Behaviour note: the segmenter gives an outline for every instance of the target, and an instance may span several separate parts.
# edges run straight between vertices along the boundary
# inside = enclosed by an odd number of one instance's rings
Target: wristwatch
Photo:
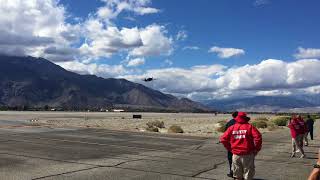
[[[318,164],[314,164],[313,167],[316,168],[320,168],[320,165]]]

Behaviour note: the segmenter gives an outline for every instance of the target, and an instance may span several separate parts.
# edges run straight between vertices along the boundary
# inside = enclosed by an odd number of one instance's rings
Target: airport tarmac
[[[89,179],[104,180],[108,179],[115,180],[148,180],[159,179],[163,180],[214,179],[220,180],[227,179],[226,175],[227,171],[226,151],[216,138],[184,136],[134,132],[97,129],[75,128],[55,128],[43,126],[35,126],[23,120],[8,120],[0,118],[0,179],[13,180],[48,179],[85,180]],[[256,179],[285,180],[305,180],[311,170],[319,148],[319,137],[316,129],[316,140],[311,142],[309,147],[305,148],[307,159],[290,158],[291,143],[288,129],[283,129],[263,134],[263,149],[256,159]],[[319,121],[315,125],[319,127]]]

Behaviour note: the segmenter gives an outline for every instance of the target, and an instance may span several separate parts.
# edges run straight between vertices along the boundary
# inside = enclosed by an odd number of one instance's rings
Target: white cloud
[[[119,52],[119,51],[128,49],[136,47],[143,45],[139,30],[137,27],[131,28],[122,28],[120,31],[117,27],[111,26],[105,27],[104,23],[96,19],[91,19],[86,22],[84,26],[87,40],[80,48],[81,53],[86,56],[91,58],[110,57],[115,53]]]
[[[165,27],[154,24],[144,28],[132,27],[128,28],[124,27],[118,27],[112,22],[121,12],[133,13],[136,15],[145,15],[159,12],[158,9],[150,7],[152,0],[101,0],[105,3],[103,7],[98,8],[96,12],[89,15],[87,19],[81,20],[79,24],[71,24],[66,22],[67,17],[70,17],[62,4],[59,4],[59,0],[30,0],[26,1],[20,0],[0,0],[0,54],[13,55],[28,55],[46,58],[52,61],[68,61],[77,60],[89,62],[94,59],[105,58],[109,58],[113,55],[120,52],[131,53],[137,56],[146,56],[168,54],[172,51],[172,39],[166,36],[167,32]],[[159,38],[159,42],[155,43],[154,40]],[[81,44],[80,39],[85,41]],[[72,18],[77,20],[77,17]]]
[[[188,37],[188,35],[186,31],[185,30],[181,30],[177,33],[176,38],[176,40],[181,41],[186,40]]]
[[[158,13],[160,12],[160,10],[155,8],[149,7],[147,7],[151,4],[151,0],[100,0],[104,2],[105,2],[105,6],[99,8],[97,12],[97,16],[101,19],[106,21],[107,23],[111,23],[111,20],[114,19],[119,16],[119,14],[125,11],[132,12],[133,12],[138,15],[142,15]]]
[[[271,2],[268,0],[255,0],[254,2],[254,6],[261,6],[269,4]]]
[[[139,47],[134,48],[129,54],[131,56],[154,56],[165,55],[169,55],[172,53],[173,49],[172,44],[173,46],[173,39],[169,37],[166,36],[167,32],[164,26],[153,24],[154,25],[150,25],[145,28],[140,29],[140,35],[142,42],[143,45]]]
[[[300,59],[318,58],[320,58],[320,49],[310,48],[304,48],[300,47],[299,46],[298,51],[295,55],[294,53],[295,58]]]
[[[185,46],[185,48],[184,46],[182,50],[197,50],[201,49],[197,46]]]
[[[129,60],[128,64],[126,65],[129,67],[134,67],[139,66],[145,64],[145,59],[143,58],[134,58],[136,59]]]
[[[314,86],[303,89],[306,93],[311,94],[320,94],[320,85],[318,86]]]
[[[56,62],[56,64],[66,69],[67,70],[81,74],[85,74],[96,75],[100,77],[108,78],[115,77],[128,73],[129,71],[126,69],[121,65],[115,65],[113,66],[105,64],[101,64],[91,63],[87,64],[77,61],[72,61],[68,62]]]
[[[295,93],[295,90],[305,89],[305,92],[318,92],[320,84],[320,79],[317,75],[317,73],[320,68],[320,60],[300,60],[293,62],[287,62],[280,60],[269,59],[253,65],[248,65],[237,67],[228,68],[221,65],[210,65],[194,66],[188,69],[180,68],[172,68],[154,69],[148,70],[144,73],[140,75],[129,75],[121,76],[133,81],[138,81],[144,77],[149,76],[157,78],[157,81],[151,84],[144,84],[155,89],[174,94],[178,94],[186,96],[201,97],[228,97],[238,95],[244,96],[261,95],[289,95]]]
[[[287,90],[272,90],[268,91],[257,91],[256,95],[257,93],[257,95],[266,96],[287,96],[292,94],[292,92]]]
[[[157,69],[147,70],[144,74],[140,75],[128,75],[123,77],[133,81],[139,82],[144,77],[154,77],[158,80],[151,84],[144,84],[146,85],[164,92],[173,93],[181,93],[200,92],[213,91],[216,89],[216,85],[215,80],[210,78],[213,75],[221,71],[225,67],[221,65],[212,65],[210,66],[195,66],[189,69],[177,68],[173,68]]]
[[[68,47],[76,41],[79,34],[79,25],[76,24],[72,25],[65,22],[66,13],[64,7],[58,4],[57,0],[30,0],[26,1],[20,0],[0,0],[0,53],[10,55],[28,55],[46,57],[50,57],[45,53],[45,49],[51,46]]]
[[[155,8],[145,7],[139,7],[134,10],[134,11],[139,14],[141,15],[150,14],[157,13],[161,11]]]
[[[211,53],[217,53],[218,57],[223,58],[230,58],[236,56],[244,55],[245,53],[246,52],[242,49],[230,48],[223,48],[215,46],[213,47],[211,47],[209,51]]]

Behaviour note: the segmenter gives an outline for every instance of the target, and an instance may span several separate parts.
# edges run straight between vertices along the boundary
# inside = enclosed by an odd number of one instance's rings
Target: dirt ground
[[[219,114],[216,116],[213,114],[180,113],[125,113],[103,112],[0,112],[1,119],[12,120],[26,120],[34,125],[44,125],[54,127],[74,127],[97,128],[113,130],[138,131],[145,131],[148,122],[158,120],[164,122],[165,128],[158,130],[162,133],[167,133],[167,129],[172,125],[179,125],[184,131],[184,135],[209,136],[217,137],[220,133],[216,131],[219,121],[226,121],[232,118],[230,114]],[[253,119],[263,117],[270,118],[274,115],[266,114],[248,114]],[[133,119],[134,114],[142,115],[142,119]]]

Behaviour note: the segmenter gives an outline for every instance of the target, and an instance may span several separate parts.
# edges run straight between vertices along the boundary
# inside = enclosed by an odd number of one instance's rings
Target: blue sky
[[[166,26],[171,36],[175,36],[178,31],[185,30],[189,38],[176,44],[177,48],[171,56],[165,57],[152,57],[145,66],[152,67],[158,67],[161,63],[161,59],[169,59],[174,62],[174,66],[181,67],[188,67],[200,64],[210,64],[215,63],[232,66],[257,63],[264,59],[274,58],[289,61],[294,61],[293,55],[299,46],[306,47],[319,47],[320,36],[317,35],[320,30],[319,20],[320,14],[318,7],[320,7],[320,2],[316,0],[311,0],[307,2],[299,0],[284,0],[278,1],[272,0],[266,1],[260,5],[255,5],[255,1],[251,0],[244,0],[240,1],[234,0],[199,0],[201,1],[191,0],[187,1],[175,0],[166,1],[160,0],[153,0],[151,6],[161,10],[160,13],[143,16],[139,16],[126,13],[119,15],[115,22],[119,27],[144,27],[153,23],[161,24]],[[100,0],[82,1],[61,0],[61,3],[65,5],[69,13],[74,16],[86,19],[89,13],[93,13],[104,4]],[[207,53],[210,46],[232,47],[245,49],[246,53],[245,55],[228,59],[220,59],[213,54]],[[186,46],[198,46],[200,50],[193,51],[181,49]],[[116,59],[111,63],[118,64],[119,57],[116,55],[110,59]],[[133,17],[137,21],[131,21],[124,18]]]
[[[320,94],[320,79],[318,75],[320,67],[320,26],[319,22],[320,12],[320,1],[316,0],[200,0],[85,0],[78,1],[70,0],[30,0],[26,1],[14,0],[8,1],[0,0],[0,37],[0,54],[15,55],[26,55],[45,58],[68,70],[82,74],[91,74],[106,78],[124,78],[163,92],[198,100],[214,99],[261,95],[270,96],[278,96]],[[156,81],[147,84],[141,80],[146,77],[156,77]]]

